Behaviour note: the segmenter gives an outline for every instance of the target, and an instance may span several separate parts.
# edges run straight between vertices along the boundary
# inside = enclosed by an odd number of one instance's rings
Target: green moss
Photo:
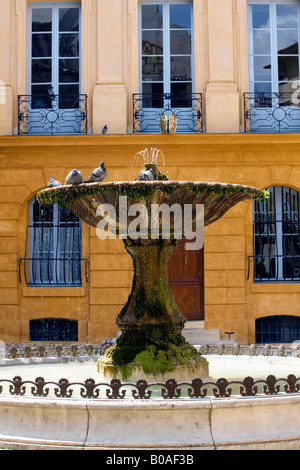
[[[134,310],[137,321],[141,319],[146,312],[152,319],[158,319],[162,317],[167,314],[167,310],[166,301],[164,297],[165,287],[165,280],[159,278],[155,284],[154,287],[148,295],[144,288],[140,288],[137,293],[134,300]]]
[[[194,348],[186,342],[179,346],[172,344],[170,344],[168,349],[160,349],[153,345],[149,345],[143,350],[136,354],[130,362],[117,362],[117,356],[114,351],[108,350],[104,359],[100,358],[97,364],[104,363],[113,365],[121,374],[123,380],[126,380],[134,367],[142,368],[144,373],[154,375],[163,374],[174,371],[179,366],[186,366],[192,369],[200,364],[207,364],[207,360],[201,356],[199,354],[195,348]]]
[[[129,182],[115,183],[89,184],[83,184],[66,187],[49,188],[38,193],[37,198],[41,204],[51,204],[58,203],[67,208],[72,201],[94,194],[104,194],[108,192],[116,193],[121,196],[125,195],[130,198],[137,199],[146,198],[153,195],[158,189],[168,195],[183,191],[189,191],[198,196],[203,193],[219,195],[228,195],[234,193],[244,195],[262,200],[267,199],[267,193],[258,189],[240,185],[225,184],[219,183],[201,183],[185,182],[181,183],[169,181],[155,181],[153,184],[136,182],[136,183]]]
[[[194,367],[201,363],[207,363],[206,359],[200,356],[195,348],[190,345],[181,334],[182,325],[178,324],[159,324],[161,325],[142,324],[141,326],[124,332],[117,340],[115,345],[106,351],[104,358],[100,358],[99,362],[115,366],[121,373],[123,381],[128,377],[132,367],[141,367],[146,374],[161,374],[174,371],[177,366],[185,366]]]

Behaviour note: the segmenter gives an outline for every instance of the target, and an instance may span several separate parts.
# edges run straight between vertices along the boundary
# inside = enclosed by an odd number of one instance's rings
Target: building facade
[[[204,250],[188,253],[181,242],[169,264],[170,284],[179,305],[188,320],[207,330],[219,330],[221,340],[231,331],[238,343],[288,343],[300,339],[300,98],[299,63],[300,4],[292,0],[104,0],[58,1],[0,0],[0,339],[7,342],[30,341],[75,341],[96,343],[117,334],[116,317],[129,295],[133,275],[132,262],[120,240],[100,240],[95,231],[58,206],[40,207],[35,198],[37,192],[46,187],[51,175],[63,183],[71,168],[78,168],[86,177],[104,160],[108,173],[107,181],[133,180],[138,174],[142,163],[136,156],[141,150],[159,149],[164,156],[159,163],[170,180],[238,183],[271,190],[267,204],[246,201],[231,209],[222,219],[205,229]],[[177,132],[161,134],[160,115],[170,116],[173,112],[177,119]]]

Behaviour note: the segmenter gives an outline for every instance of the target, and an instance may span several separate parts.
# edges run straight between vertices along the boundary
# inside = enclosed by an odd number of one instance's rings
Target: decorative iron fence
[[[265,380],[261,379],[256,381],[251,377],[247,377],[239,381],[228,381],[224,378],[220,378],[216,382],[210,381],[203,381],[199,378],[195,378],[190,382],[178,382],[174,379],[170,379],[163,383],[149,383],[144,380],[140,380],[135,383],[126,382],[122,382],[118,379],[111,380],[110,383],[98,383],[92,378],[87,379],[83,382],[70,382],[67,378],[62,378],[57,382],[50,381],[48,382],[42,377],[38,377],[34,380],[23,380],[19,375],[11,379],[0,379],[0,393],[2,395],[5,383],[8,387],[8,391],[9,395],[22,396],[47,397],[50,395],[50,386],[54,387],[54,396],[57,398],[71,398],[79,395],[82,398],[91,398],[95,399],[99,398],[118,399],[130,398],[139,399],[150,399],[151,397],[167,399],[192,398],[204,398],[208,397],[221,398],[227,398],[238,395],[242,397],[253,397],[262,394],[268,396],[283,394],[292,394],[299,393],[300,389],[300,377],[291,374],[286,378],[277,378],[270,374]]]
[[[176,133],[203,133],[203,116],[202,93],[187,93],[180,95],[165,93],[157,94],[135,93],[133,96],[133,133],[160,133],[160,119],[164,113],[168,120],[173,113],[176,117],[177,124]]]
[[[300,132],[300,100],[297,92],[280,92],[276,93],[256,92],[250,93],[248,92],[244,94],[244,131],[247,133],[251,132],[258,133],[285,133]]]
[[[179,382],[171,378],[163,382],[148,383],[145,379],[134,382],[123,382],[118,379],[114,379],[109,382],[97,382],[91,378],[87,379],[83,382],[71,382],[65,378],[61,378],[57,382],[47,381],[42,377],[38,377],[34,380],[23,380],[21,376],[16,376],[12,379],[0,379],[0,394],[4,395],[23,396],[67,398],[118,399],[145,399],[156,398],[171,399],[188,398],[192,399],[241,397],[254,397],[260,395],[267,396],[296,394],[300,392],[300,377],[290,374],[285,378],[277,378],[272,374],[263,379],[254,380],[251,376],[246,377],[242,380],[228,380],[224,377],[214,381],[195,378],[189,382]],[[13,358],[15,364],[24,363],[24,359],[41,364],[41,358],[63,358],[68,357],[72,360],[83,358],[96,360],[108,347],[112,346],[115,340],[106,339],[99,345],[85,344],[73,345],[61,345],[57,344],[41,345],[36,344],[6,345],[7,366]],[[300,358],[300,344],[293,347],[282,345],[241,345],[234,343],[220,343],[218,344],[204,344],[200,346],[199,353],[203,355],[227,355],[272,356],[285,357],[290,356]]]
[[[87,134],[87,95],[83,94],[69,94],[53,95],[50,94],[46,95],[18,95],[18,135],[37,135],[74,134]]]

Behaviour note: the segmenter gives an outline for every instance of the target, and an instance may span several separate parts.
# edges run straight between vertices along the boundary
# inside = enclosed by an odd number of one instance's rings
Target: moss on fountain
[[[179,366],[186,366],[192,370],[197,368],[200,364],[204,366],[208,366],[207,360],[198,354],[197,350],[187,342],[181,333],[182,325],[170,323],[152,325],[148,323],[139,325],[124,331],[118,339],[113,347],[107,350],[104,357],[100,358],[97,364],[99,369],[100,366],[108,367],[113,366],[115,376],[120,374],[123,380],[127,379],[135,368],[141,369],[145,374],[158,375],[174,372]]]
[[[37,198],[40,204],[52,204],[56,203],[67,207],[75,200],[96,194],[104,194],[109,192],[135,199],[147,198],[153,196],[157,191],[161,191],[167,195],[173,194],[177,191],[189,191],[196,197],[204,193],[218,195],[230,195],[235,193],[249,196],[249,198],[256,198],[263,201],[267,196],[267,192],[251,187],[240,185],[217,183],[191,182],[161,181],[154,181],[152,182],[126,182],[104,183],[92,183],[58,187],[45,189],[38,194]]]

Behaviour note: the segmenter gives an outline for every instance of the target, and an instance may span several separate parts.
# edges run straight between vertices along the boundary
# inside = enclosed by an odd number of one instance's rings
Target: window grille
[[[290,188],[284,187],[269,188],[270,196],[266,203],[262,202],[254,201],[254,280],[259,282],[278,281],[283,281],[300,282],[300,193]]]
[[[255,323],[256,333],[256,344],[285,343],[291,343],[295,341],[300,340],[300,318],[293,316],[272,316],[256,319]]]
[[[37,319],[29,321],[30,337],[30,341],[57,341],[61,342],[68,341],[78,341],[78,322],[74,320],[55,318],[47,318],[43,319]]]
[[[20,260],[20,281],[22,271],[21,267],[23,262],[23,273],[26,283],[30,286],[78,286],[82,285],[82,265],[84,262],[86,268],[87,260],[82,259],[82,223],[75,215],[68,210],[61,208],[58,204],[50,205],[40,205],[35,198],[29,205],[29,224],[27,228],[27,232],[25,252],[25,257]]]

